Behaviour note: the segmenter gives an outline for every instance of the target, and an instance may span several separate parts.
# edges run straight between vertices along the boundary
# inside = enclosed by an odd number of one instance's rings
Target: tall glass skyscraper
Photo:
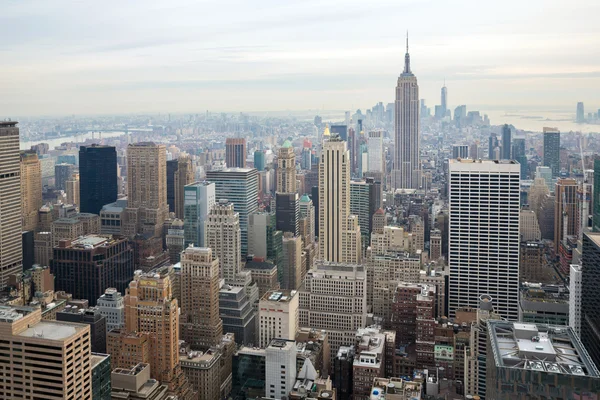
[[[501,159],[508,160],[512,159],[511,151],[512,147],[511,139],[512,133],[511,129],[509,125],[505,124],[502,128],[502,136]]]
[[[555,128],[548,128],[544,127],[543,130],[543,166],[551,167],[552,173],[552,177],[557,177],[560,172],[560,132]]]
[[[115,147],[94,144],[90,146],[81,146],[79,153],[80,193],[80,212],[99,214],[103,206],[116,201],[118,192],[117,175],[117,156]]]
[[[184,228],[185,248],[192,244],[196,247],[205,247],[206,219],[211,209],[215,205],[216,199],[215,184],[207,182],[197,182],[184,186]]]
[[[242,256],[246,257],[248,249],[248,219],[250,214],[257,212],[258,208],[258,171],[253,168],[225,168],[221,170],[207,171],[207,180],[215,184],[216,197],[216,201],[226,199],[234,204],[234,210],[239,214],[241,234],[241,242]]]

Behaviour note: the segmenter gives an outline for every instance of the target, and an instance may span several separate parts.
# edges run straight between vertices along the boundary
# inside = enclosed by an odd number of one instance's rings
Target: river
[[[82,143],[87,139],[91,139],[93,135],[93,137],[100,143],[99,135],[99,131],[90,131],[84,134],[80,134],[77,136],[66,136],[43,140],[23,141],[20,142],[20,150],[27,150],[31,148],[31,146],[41,143],[48,143],[50,148],[53,149],[57,146],[59,146],[63,143],[68,142],[73,142]],[[125,132],[102,132],[102,138],[109,138],[121,136],[125,134]]]

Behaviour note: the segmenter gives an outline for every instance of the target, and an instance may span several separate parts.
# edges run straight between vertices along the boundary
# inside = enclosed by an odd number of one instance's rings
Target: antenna
[[[407,29],[406,36],[406,53],[410,52],[409,51],[408,35],[408,31]]]

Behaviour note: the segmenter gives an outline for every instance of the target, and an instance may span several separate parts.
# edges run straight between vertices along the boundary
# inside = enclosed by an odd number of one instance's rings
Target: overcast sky
[[[152,1],[148,0],[90,1],[42,0],[0,0],[0,116],[155,112],[247,111],[368,108],[378,101],[392,102],[397,76],[402,71],[406,29],[409,33],[412,68],[419,81],[422,96],[431,107],[439,102],[439,90],[446,78],[450,106],[463,104],[487,107],[562,107],[574,110],[576,101],[586,101],[586,110],[600,107],[600,0],[521,0],[517,1],[425,0],[242,0],[198,1],[184,0]]]

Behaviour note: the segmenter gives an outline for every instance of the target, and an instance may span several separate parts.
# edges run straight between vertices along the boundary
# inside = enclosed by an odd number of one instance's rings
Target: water
[[[493,110],[488,112],[482,111],[481,114],[488,114],[492,125],[511,124],[520,130],[538,132],[542,132],[544,127],[558,128],[562,132],[567,132],[572,131],[586,133],[600,133],[600,124],[581,124],[574,121],[574,113],[561,111],[543,110],[513,110],[507,111]]]
[[[80,134],[77,136],[66,136],[62,137],[43,140],[23,141],[20,142],[20,150],[27,150],[31,148],[31,146],[41,143],[48,143],[51,150],[57,146],[60,146],[62,143],[69,142],[83,143],[86,139],[92,139],[92,135],[98,143],[100,141],[99,136],[99,132],[95,131],[90,131],[84,134]],[[121,136],[125,134],[125,132],[102,132],[102,137],[103,139]]]

